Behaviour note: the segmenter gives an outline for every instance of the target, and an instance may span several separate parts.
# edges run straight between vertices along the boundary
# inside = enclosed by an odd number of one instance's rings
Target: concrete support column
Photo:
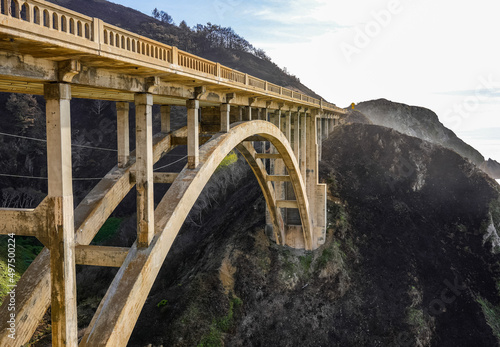
[[[161,121],[161,132],[165,133],[169,133],[171,130],[171,106],[167,105],[163,105],[160,107]]]
[[[277,124],[281,131],[286,135],[287,119],[286,114],[282,114],[281,110],[277,110],[275,113],[275,119],[280,124]],[[275,192],[275,196],[276,200],[285,200],[285,195],[284,182],[274,182]],[[276,159],[274,162],[274,175],[285,175],[284,169],[285,170],[284,162],[280,159]]]
[[[152,117],[153,95],[148,93],[135,94],[136,118],[136,171],[137,211],[137,230],[138,236],[137,241],[139,247],[148,247],[154,235],[154,205],[153,190],[154,186],[153,175],[153,164]]]
[[[307,116],[307,147],[306,170],[306,186],[310,209],[314,212],[314,200],[315,189],[318,182],[318,137],[318,132],[317,130],[318,126],[318,122],[314,110],[312,114]]]
[[[186,100],[187,112],[187,125],[188,161],[188,169],[194,169],[198,166],[199,162],[199,118],[198,120],[199,100]]]
[[[118,163],[118,167],[122,168],[126,166],[130,158],[129,137],[129,102],[116,102],[117,120],[117,135]]]
[[[48,195],[50,208],[48,214],[48,234],[50,241],[51,300],[52,336],[52,346],[69,346],[76,347],[78,343],[75,261],[73,192],[72,185],[71,134],[70,104],[71,96],[71,88],[69,84],[57,84],[48,84],[44,86],[44,94],[46,102],[47,158],[48,172]]]
[[[330,118],[329,121],[330,122],[329,125],[329,133],[331,134],[333,132],[335,124],[334,121],[335,121],[334,118]]]
[[[220,121],[221,127],[220,131],[225,133],[229,132],[230,128],[230,104],[222,104],[220,108]]]
[[[327,119],[324,119],[324,129],[323,129],[324,131],[323,140],[325,140],[329,138],[329,119],[325,118]]]
[[[316,126],[316,128],[318,149],[317,151],[318,155],[317,156],[317,160],[320,161],[322,160],[322,144],[323,140],[322,136],[323,134],[322,123],[322,119],[318,117],[317,118],[315,122]]]
[[[298,163],[300,159],[300,136],[299,138],[300,130],[300,120],[299,122],[300,117],[300,113],[298,112],[293,114],[293,150]]]
[[[307,146],[308,148],[307,137],[308,132],[307,123],[307,114],[305,113],[299,117],[300,119],[300,169],[304,182],[306,182],[307,155]]]
[[[266,109],[258,108],[257,109],[257,119],[260,120],[265,120],[264,115],[263,117],[264,111]]]
[[[240,106],[238,106],[238,120],[239,122],[243,121],[243,111],[244,107]]]
[[[244,108],[243,106],[242,116],[242,120],[245,121],[251,121],[252,119],[252,108],[249,106],[245,106]]]
[[[285,122],[284,127],[284,132],[286,137],[291,144],[291,111],[287,111],[285,114],[284,118]]]

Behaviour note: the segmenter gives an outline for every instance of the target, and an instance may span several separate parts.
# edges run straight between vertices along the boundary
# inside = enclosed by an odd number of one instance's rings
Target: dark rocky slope
[[[227,195],[219,196],[202,211],[203,227],[197,218],[185,225],[165,263],[144,308],[130,341],[129,346],[222,346],[498,346],[500,316],[498,286],[500,275],[500,257],[491,251],[499,251],[497,231],[500,227],[499,185],[453,151],[381,126],[353,124],[337,127],[328,141],[324,142],[323,160],[320,165],[321,177],[328,185],[332,197],[339,197],[343,205],[328,202],[330,227],[326,244],[314,252],[297,251],[273,244],[264,232],[264,204],[257,184],[247,170],[238,188],[229,189]],[[101,270],[85,269],[79,276],[79,311],[82,315],[94,309],[103,293],[95,284],[100,281],[107,282]],[[131,235],[125,243],[121,235],[112,244],[128,244],[134,236],[132,219],[129,226],[122,227],[124,233]],[[214,194],[210,187],[204,194]]]
[[[453,150],[469,160],[496,179],[500,178],[500,164],[493,160],[486,162],[484,157],[476,150],[456,136],[454,132],[444,126],[439,120],[437,115],[432,111],[423,107],[411,106],[394,102],[384,99],[379,99],[359,103],[355,108],[355,110],[365,115],[374,124],[380,125],[392,128],[408,135],[417,137],[430,142],[436,143]]]

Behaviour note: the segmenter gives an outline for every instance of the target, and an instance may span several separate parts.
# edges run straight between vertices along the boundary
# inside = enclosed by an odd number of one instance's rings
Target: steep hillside
[[[130,341],[129,346],[303,346],[497,346],[500,336],[500,298],[499,294],[500,272],[499,240],[497,231],[500,227],[500,205],[498,185],[467,161],[452,151],[380,126],[354,124],[336,127],[331,138],[324,143],[323,160],[320,164],[321,179],[328,184],[330,195],[340,198],[341,205],[328,202],[329,231],[326,244],[314,252],[299,251],[275,245],[264,232],[264,202],[257,183],[248,169],[238,169],[239,181],[224,195],[220,195],[200,213],[196,210],[177,238],[145,305]],[[79,290],[78,295],[80,320],[85,324],[104,293],[101,285],[109,282],[115,270],[84,268],[78,275]],[[135,220],[131,219],[122,223],[121,232],[106,244],[126,246],[133,240]],[[231,170],[246,165],[239,161]],[[212,187],[203,194],[213,195]]]
[[[242,49],[233,49],[226,47],[212,47],[209,43],[212,30],[232,31],[232,28],[221,28],[208,22],[206,26],[196,25],[190,28],[180,19],[176,19],[180,22],[179,26],[163,22],[159,20],[127,7],[104,0],[47,0],[54,3],[90,16],[99,18],[107,22],[164,43],[169,45],[173,45],[189,52],[238,70],[279,85],[302,92],[316,98],[321,98],[318,94],[302,84],[298,78],[286,72],[271,61],[261,49],[253,49],[256,53],[252,54]],[[237,41],[244,41],[247,46],[253,47],[241,37],[235,34]],[[166,5],[166,9],[168,13],[168,5]]]
[[[457,137],[455,133],[443,125],[439,120],[437,115],[432,111],[423,107],[411,106],[394,102],[384,99],[379,99],[360,103],[355,107],[357,111],[363,114],[374,124],[389,127],[408,135],[417,137],[430,142],[439,144],[443,146],[451,149],[470,160],[493,178],[500,178],[500,164],[493,160],[485,161],[485,158],[475,149]]]
[[[467,158],[477,165],[484,163],[484,158],[480,153],[457,137],[452,131],[445,127],[439,120],[437,115],[432,111],[423,107],[411,106],[394,102],[384,99],[379,99],[360,103],[355,106],[356,110],[362,113],[366,116],[375,124],[389,127],[408,135],[417,137],[430,142],[437,143],[454,150],[458,153]]]

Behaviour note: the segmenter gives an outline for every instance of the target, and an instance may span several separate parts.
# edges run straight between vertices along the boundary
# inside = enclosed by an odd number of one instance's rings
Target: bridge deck
[[[73,82],[72,93],[73,97],[114,100],[132,101],[134,92],[147,91],[147,79],[155,76],[161,80],[156,82],[155,103],[183,105],[188,95],[181,95],[168,89],[181,85],[183,89],[204,86],[213,95],[201,101],[207,105],[225,102],[225,93],[238,93],[242,104],[248,105],[248,97],[255,101],[271,101],[306,107],[320,108],[340,115],[346,111],[328,102],[311,97],[297,91],[282,87],[235,70],[106,23],[97,18],[92,18],[42,0],[23,1],[9,12],[2,6],[3,11],[0,15],[0,52],[9,52],[0,57],[2,64],[0,71],[0,91],[43,94],[43,83],[60,80],[65,72],[71,73],[67,82]],[[114,84],[107,82],[95,83],[96,79],[116,80]],[[67,61],[75,61],[74,65],[68,69]]]
[[[326,138],[344,110],[332,104],[254,77],[180,50],[42,0],[0,0],[0,91],[44,95],[46,101],[48,182],[48,197],[36,210],[0,211],[0,233],[13,232],[38,237],[46,247],[23,275],[17,287],[17,340],[10,339],[6,327],[9,315],[6,302],[0,308],[0,345],[19,346],[28,341],[47,308],[51,304],[53,346],[77,346],[76,283],[75,264],[119,266],[120,270],[84,337],[81,346],[121,346],[126,344],[148,292],[176,234],[204,186],[221,161],[233,148],[237,148],[252,168],[265,197],[269,214],[268,224],[272,229],[277,243],[297,248],[315,249],[324,242],[326,233],[326,185],[318,183],[318,160],[321,156],[321,139]],[[77,208],[73,209],[71,157],[71,98],[85,98],[117,101],[118,164],[93,190]],[[137,196],[137,241],[131,249],[87,246],[111,213],[135,185]],[[176,146],[187,146],[188,165],[179,173],[153,173],[153,164]],[[172,132],[170,126],[170,105],[182,105],[187,107],[187,127]],[[136,149],[131,153],[129,149],[129,102],[135,102]],[[153,185],[160,182],[173,184],[154,210]],[[155,103],[161,105],[161,134],[152,135],[152,107]],[[300,226],[292,225],[283,213],[287,209],[297,210]],[[252,141],[267,141],[271,152],[255,153]]]

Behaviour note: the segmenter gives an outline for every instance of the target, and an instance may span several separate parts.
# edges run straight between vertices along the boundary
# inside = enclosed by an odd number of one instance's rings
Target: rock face
[[[498,346],[500,259],[496,252],[500,247],[500,186],[471,163],[452,151],[384,127],[366,124],[352,124],[337,127],[323,146],[323,160],[320,164],[320,179],[327,183],[331,200],[328,204],[329,229],[326,244],[314,252],[306,252],[275,245],[264,232],[264,201],[257,183],[250,172],[237,170],[238,187],[229,188],[226,195],[215,196],[202,210],[193,214],[176,239],[142,311],[128,346],[305,346]],[[105,291],[99,286],[110,281],[115,270],[86,267],[78,273],[78,294],[80,322],[87,324]],[[108,245],[128,246],[135,236],[135,221],[131,220],[122,227],[124,233]],[[202,200],[214,194],[209,187]]]
[[[354,109],[349,108],[347,113],[341,120],[342,124],[360,123],[363,124],[373,124],[373,122],[367,117],[362,113]]]
[[[355,110],[366,116],[373,124],[385,126],[396,130],[402,133],[412,136],[434,143],[440,144],[445,147],[453,150],[469,160],[489,174],[493,178],[497,179],[500,178],[500,164],[494,165],[493,161],[485,162],[485,158],[476,150],[456,136],[454,132],[444,126],[439,120],[437,115],[429,109],[397,103],[384,99],[379,99],[370,101],[362,102],[355,106]]]
[[[500,302],[496,286],[500,277],[499,256],[493,253],[500,227],[500,203],[497,184],[455,152],[380,126],[353,124],[338,127],[324,146],[320,172],[332,196],[339,197],[343,204],[328,203],[330,228],[326,245],[313,252],[302,252],[275,245],[264,232],[263,203],[257,184],[251,178],[228,199],[210,212],[203,229],[185,229],[181,237],[185,240],[193,239],[203,230],[205,236],[183,253],[169,255],[132,337],[131,346],[157,345],[182,346],[203,345],[254,346],[416,346],[493,346],[498,344],[498,331],[491,328],[498,317],[494,313]],[[164,299],[169,301],[164,307],[156,307]]]
[[[486,161],[479,167],[491,177],[492,177],[496,179],[500,179],[500,164],[496,160],[488,159],[488,161]]]

